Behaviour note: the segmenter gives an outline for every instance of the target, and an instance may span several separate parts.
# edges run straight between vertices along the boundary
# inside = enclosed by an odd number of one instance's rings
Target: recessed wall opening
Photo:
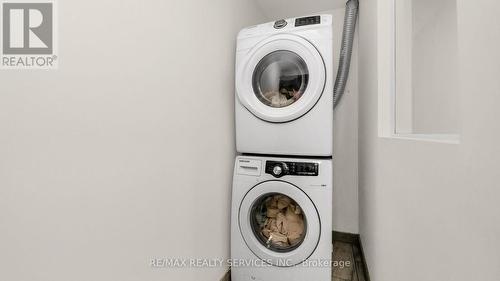
[[[459,110],[460,110],[458,60],[458,36],[457,5],[456,0],[443,0],[439,1],[423,0],[387,0],[385,15],[389,18],[381,28],[390,31],[392,38],[387,38],[393,43],[383,43],[378,47],[388,51],[381,52],[381,61],[386,60],[390,61],[382,71],[381,77],[385,77],[387,82],[381,97],[385,105],[381,106],[383,118],[383,130],[384,136],[393,137],[405,137],[430,140],[449,140],[454,142],[459,140],[460,129]]]

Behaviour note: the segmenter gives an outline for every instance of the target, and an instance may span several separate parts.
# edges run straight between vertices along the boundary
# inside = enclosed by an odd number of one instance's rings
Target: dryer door
[[[298,187],[289,183],[281,181],[267,181],[252,188],[245,196],[240,206],[239,215],[239,224],[241,233],[249,249],[260,259],[274,266],[283,267],[290,267],[301,263],[311,256],[319,243],[320,235],[320,221],[318,213],[311,199]]]
[[[299,118],[312,109],[322,95],[325,86],[326,76],[325,65],[321,56],[316,48],[308,41],[298,36],[281,34],[271,37],[261,42],[248,53],[245,60],[238,64],[236,76],[236,89],[239,100],[250,112],[260,119],[270,122],[279,123],[288,122]]]

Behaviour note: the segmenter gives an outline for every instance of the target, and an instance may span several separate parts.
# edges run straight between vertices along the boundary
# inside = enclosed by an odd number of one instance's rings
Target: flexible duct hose
[[[358,0],[349,0],[346,4],[345,20],[344,24],[342,42],[339,65],[336,80],[334,87],[333,100],[333,104],[334,108],[336,107],[341,98],[344,93],[346,86],[349,74],[350,64],[353,46],[353,43],[358,12],[359,3]]]

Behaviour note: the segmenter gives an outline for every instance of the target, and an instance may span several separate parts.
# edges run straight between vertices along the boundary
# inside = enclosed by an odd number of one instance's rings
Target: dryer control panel
[[[294,176],[319,176],[319,164],[317,163],[300,162],[266,161],[265,173],[270,174],[277,178],[279,178],[287,175]]]
[[[307,17],[297,18],[295,21],[295,25],[296,27],[308,25],[320,24],[321,22],[321,16],[311,16]]]

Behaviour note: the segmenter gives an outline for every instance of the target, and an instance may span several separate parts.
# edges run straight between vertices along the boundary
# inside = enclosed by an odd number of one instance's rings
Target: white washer
[[[331,281],[332,229],[332,161],[328,159],[323,160],[303,158],[299,159],[281,158],[270,158],[239,156],[236,160],[234,174],[232,200],[231,231],[231,276],[233,281],[273,281],[277,280],[298,281],[312,280],[317,281]]]
[[[299,18],[295,18],[258,25],[241,30],[237,38],[236,72],[235,82],[236,90],[235,106],[237,151],[241,153],[314,156],[331,156],[333,137],[333,79],[332,15],[321,15]]]

